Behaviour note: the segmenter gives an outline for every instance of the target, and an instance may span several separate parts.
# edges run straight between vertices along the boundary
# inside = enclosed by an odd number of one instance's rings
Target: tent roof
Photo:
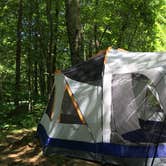
[[[101,80],[103,68],[104,63],[104,59],[105,55],[104,54],[100,54],[102,55],[95,56],[88,60],[72,67],[64,71],[63,70],[63,74],[72,79],[80,82],[91,83],[95,82],[96,81]]]
[[[162,70],[165,68],[166,68],[166,52],[132,52],[113,50],[107,51],[106,60],[106,64],[108,64],[110,69],[109,72],[116,73],[120,73],[137,72],[142,71],[154,68],[158,68]]]
[[[103,53],[97,55],[86,61],[76,65],[66,70],[62,71],[63,74],[68,77],[74,80],[81,82],[87,83],[94,84],[94,82],[101,80],[104,63],[104,60],[107,66],[109,66],[107,72],[116,73],[126,73],[144,71],[153,68],[158,68],[162,70],[166,67],[166,52],[134,52],[122,51],[118,49],[111,49],[109,47],[105,56]]]

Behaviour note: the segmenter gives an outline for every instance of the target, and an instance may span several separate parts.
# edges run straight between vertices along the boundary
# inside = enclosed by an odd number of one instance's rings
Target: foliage
[[[22,25],[21,38],[21,48],[20,79],[19,91],[16,93],[16,47],[18,39],[17,32],[17,28],[19,12],[19,0],[0,0],[0,34],[1,38],[0,43],[0,127],[0,139],[3,143],[9,141],[8,134],[15,134],[19,132],[23,133],[25,128],[30,130],[36,128],[37,125],[45,108],[53,79],[52,74],[57,69],[63,70],[71,66],[71,59],[76,55],[70,55],[69,42],[66,25],[65,15],[66,13],[65,0],[22,0],[23,4],[23,16],[21,21]],[[166,51],[166,0],[108,0],[78,0],[80,7],[80,17],[82,41],[81,42],[82,51],[80,59],[86,60],[101,49],[105,49],[109,46],[118,47],[131,51]],[[18,153],[22,158],[19,165],[23,165],[21,162],[23,158],[29,161],[22,152],[22,147],[21,143],[26,144],[33,141],[32,133],[23,139],[19,140],[18,144],[14,143],[14,146],[3,146],[5,150],[5,156],[1,162],[5,160],[12,159],[8,153]],[[56,163],[52,160],[56,160],[57,165],[72,165],[76,165],[63,158],[54,156],[50,159],[50,163]],[[17,94],[20,101],[20,106],[16,109],[14,101]],[[33,148],[31,156],[28,150],[28,156],[30,157],[36,153],[38,161],[40,159],[38,152]],[[151,104],[156,104],[154,98],[149,98]],[[82,164],[87,166],[87,163]],[[10,165],[16,165],[11,163]]]
[[[16,117],[15,114],[14,103],[8,103],[10,104],[5,104],[1,105],[0,110],[0,121],[1,121],[0,125],[0,129],[2,133],[20,129],[25,128],[29,128],[36,127],[40,119],[42,114],[45,107],[45,103],[39,103],[35,104],[32,112],[28,112],[26,104],[22,104],[21,107],[21,109],[18,115]]]
[[[166,12],[165,14],[166,8],[166,0],[164,0],[160,2],[159,9],[160,10],[156,11],[156,12],[157,17],[156,15],[155,29],[156,33],[155,48],[156,51],[165,51],[166,49]]]
[[[50,88],[49,85],[52,80],[51,74],[54,69],[65,69],[71,65],[71,59],[67,32],[66,27],[65,12],[65,1],[58,1],[60,0],[50,1],[41,0],[27,1],[23,0],[23,13],[21,39],[21,44],[22,48],[21,57],[20,91],[16,93],[15,90],[15,71],[17,34],[16,33],[17,29],[19,1],[11,0],[0,1],[0,34],[1,38],[0,43],[0,100],[2,112],[0,112],[2,119],[1,128],[11,128],[11,125],[19,125],[23,127],[27,126],[28,127],[35,125],[36,117],[38,114],[36,103],[42,103],[46,101],[48,97]],[[136,1],[132,0],[80,0],[80,10],[82,38],[83,53],[82,54],[84,60],[95,54],[98,50],[107,48],[108,46],[119,47],[132,51],[166,51],[166,16],[165,12],[166,8],[166,0],[140,0]],[[9,117],[6,121],[6,116],[10,114],[12,108],[14,110],[14,104],[8,104],[14,102],[14,97],[17,93],[20,97],[21,101],[29,103],[33,106],[34,110],[29,113],[25,107],[26,111],[18,116],[14,124]]]

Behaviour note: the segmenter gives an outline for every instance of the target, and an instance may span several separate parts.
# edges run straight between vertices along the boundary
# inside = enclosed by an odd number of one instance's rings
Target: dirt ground
[[[25,129],[15,133],[11,133],[7,135],[5,135],[4,139],[0,139],[0,166],[39,166],[37,165],[44,166],[93,166],[99,166],[98,164],[91,162],[84,161],[80,160],[67,158],[61,157],[55,157],[57,156],[46,158],[48,157],[43,156],[42,151],[37,139],[35,139],[35,130],[29,130]]]

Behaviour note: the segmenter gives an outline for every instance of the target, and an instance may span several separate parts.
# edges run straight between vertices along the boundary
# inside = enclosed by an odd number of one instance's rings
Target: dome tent
[[[134,52],[121,51],[108,48],[105,55],[103,54],[94,57],[87,61],[77,65],[69,69],[55,74],[55,79],[50,98],[47,108],[38,126],[37,133],[43,147],[44,153],[48,155],[53,154],[58,154],[106,163],[111,163],[130,166],[146,166],[166,164],[166,121],[165,123],[166,103],[166,53]]]

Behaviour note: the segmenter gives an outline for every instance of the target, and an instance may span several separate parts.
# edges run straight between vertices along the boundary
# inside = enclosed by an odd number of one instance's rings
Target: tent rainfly
[[[130,52],[117,50],[108,48],[105,55],[95,56],[89,60],[66,70],[55,74],[55,79],[50,98],[47,108],[38,126],[37,134],[43,147],[44,154],[48,155],[57,154],[91,160],[103,163],[111,163],[116,165],[137,166],[162,166],[166,165],[166,53],[162,52]]]

